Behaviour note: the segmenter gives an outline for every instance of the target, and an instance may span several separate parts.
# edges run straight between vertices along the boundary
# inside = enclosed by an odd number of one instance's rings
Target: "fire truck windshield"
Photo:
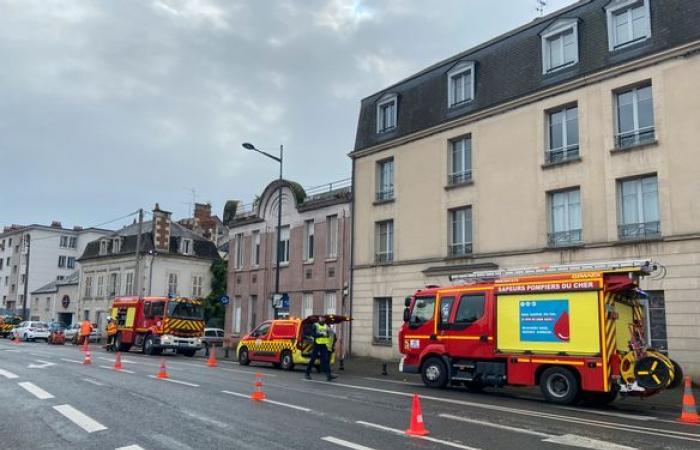
[[[168,313],[169,317],[184,319],[197,320],[203,320],[203,307],[200,305],[196,305],[192,303],[184,302],[169,302],[168,309]]]
[[[418,297],[415,301],[412,309],[409,323],[414,324],[421,323],[432,319],[434,315],[435,301],[435,297]]]

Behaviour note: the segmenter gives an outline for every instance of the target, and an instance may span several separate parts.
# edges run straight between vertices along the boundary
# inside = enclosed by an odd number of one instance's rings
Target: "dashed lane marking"
[[[621,413],[611,412],[607,411],[603,411],[587,408],[580,408],[574,407],[560,406],[557,408],[571,411],[582,412],[593,414],[606,416],[617,417],[625,419],[629,419],[643,421],[657,421],[661,419],[653,416],[644,416]]]
[[[154,379],[162,381],[165,381],[173,383],[185,385],[193,387],[199,387],[199,385],[197,384],[187,382],[174,379],[170,378],[158,378],[157,376],[153,375],[148,375],[148,377]]]
[[[130,445],[128,446],[121,447],[114,449],[117,450],[144,450],[141,446],[135,445]]]
[[[105,430],[108,428],[105,426],[68,404],[58,405],[52,407],[65,417],[84,430],[89,433]]]
[[[113,367],[101,365],[99,367],[103,369],[112,370],[118,372],[122,372],[130,374],[136,374],[134,373],[136,372],[125,369],[114,369]]]
[[[555,435],[539,432],[533,430],[505,425],[448,414],[439,414],[439,417],[450,419],[462,422],[524,434],[540,437],[543,441],[565,445],[584,448],[602,450],[637,450],[633,447],[625,446],[605,441],[597,440],[586,437],[571,434],[561,435]]]
[[[1,369],[0,370],[0,375],[1,375],[8,379],[14,379],[18,378],[18,375],[14,374],[14,373]]]
[[[64,358],[61,358],[61,361],[74,363],[78,364],[82,364],[84,362],[82,361],[76,360]]]
[[[377,381],[381,382],[397,384],[407,386],[418,386],[423,387],[424,385],[423,384],[407,382],[403,381],[395,380],[391,380],[378,378],[370,377],[363,377],[363,379],[373,381]]]
[[[393,433],[402,436],[410,438],[415,438],[432,442],[451,447],[458,448],[464,450],[479,450],[478,448],[466,446],[455,442],[442,440],[434,438],[427,436],[410,436],[405,434],[405,431],[376,424],[362,421],[356,421],[357,424],[376,429]]]
[[[39,399],[42,400],[54,398],[54,396],[46,391],[30,382],[19,382],[18,385],[24,389],[32,394]]]
[[[330,436],[320,438],[324,441],[344,447],[349,448],[356,450],[375,450],[375,449],[348,441],[337,438]]]
[[[309,408],[303,407],[286,403],[281,402],[268,399],[264,399],[263,402],[285,407],[305,412],[309,412],[312,410]],[[250,398],[250,394],[245,394],[224,390],[220,392],[230,395],[248,399]]]
[[[95,380],[88,378],[84,378],[83,381],[93,384],[97,386],[104,386],[103,384],[96,380]]]

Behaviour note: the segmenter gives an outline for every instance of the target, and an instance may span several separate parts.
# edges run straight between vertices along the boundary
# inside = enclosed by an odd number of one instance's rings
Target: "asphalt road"
[[[165,356],[169,380],[156,379],[161,358],[131,353],[123,355],[124,371],[112,370],[115,355],[91,346],[93,365],[82,365],[83,354],[74,346],[47,346],[44,342],[15,344],[0,339],[0,449],[306,449],[521,449],[591,448],[600,450],[645,449],[700,449],[700,426],[676,423],[674,411],[625,408],[594,409],[557,407],[533,398],[494,394],[472,394],[460,389],[430,390],[416,383],[347,373],[330,383],[317,374],[314,381],[304,381],[301,369],[286,373],[263,365],[244,367],[227,361],[212,369],[203,359],[178,356]],[[413,392],[420,395],[424,421],[430,433],[426,438],[406,437]],[[251,402],[256,371],[261,373],[267,402]]]

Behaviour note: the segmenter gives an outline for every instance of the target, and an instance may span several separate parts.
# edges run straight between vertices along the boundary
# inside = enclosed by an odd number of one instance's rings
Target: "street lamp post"
[[[280,272],[281,254],[280,250],[281,242],[282,212],[282,191],[283,169],[283,145],[280,145],[280,152],[279,157],[258,149],[252,143],[242,143],[243,149],[255,151],[262,154],[267,157],[276,161],[279,163],[278,201],[278,216],[277,229],[276,260],[275,287],[275,298],[279,298],[280,290],[279,291],[280,277]],[[278,309],[273,300],[274,319],[278,319]]]

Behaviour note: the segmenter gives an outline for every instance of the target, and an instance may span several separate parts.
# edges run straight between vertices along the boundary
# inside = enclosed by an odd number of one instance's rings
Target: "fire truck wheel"
[[[242,365],[246,366],[250,364],[250,362],[248,350],[246,347],[242,347],[239,352],[238,359],[239,364]]]
[[[447,383],[447,370],[443,361],[437,357],[430,357],[421,365],[421,375],[423,383],[427,386],[433,388],[444,388]]]
[[[543,372],[540,379],[540,387],[545,399],[553,403],[567,405],[575,403],[578,399],[580,389],[578,380],[570,370],[560,367],[550,367]]]
[[[286,350],[281,353],[280,362],[280,367],[284,370],[293,370],[294,366],[294,364],[291,352],[288,350]]]
[[[143,350],[144,354],[149,355],[154,355],[157,353],[156,352],[153,341],[153,336],[149,335],[144,339]]]

